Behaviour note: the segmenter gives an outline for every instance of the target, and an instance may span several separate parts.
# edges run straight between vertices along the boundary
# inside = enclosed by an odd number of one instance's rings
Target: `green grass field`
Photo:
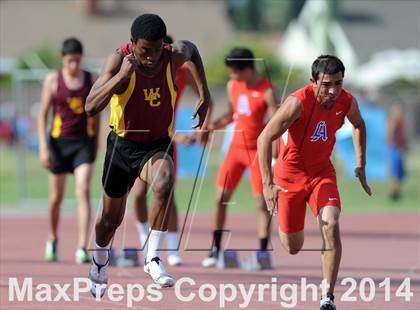
[[[0,207],[5,208],[31,208],[32,205],[42,209],[46,206],[48,190],[47,172],[40,167],[37,154],[17,152],[15,148],[1,146],[0,151]],[[419,159],[420,149],[420,142],[414,144],[407,159],[407,168],[408,174],[403,189],[403,198],[397,202],[390,201],[388,197],[388,184],[384,182],[370,182],[374,194],[371,198],[365,194],[356,179],[343,175],[343,169],[337,164],[337,171],[343,208],[344,212],[386,212],[419,211],[419,203],[420,189],[419,185],[420,175]],[[219,164],[219,158],[217,154],[211,154],[209,158],[209,165],[205,177],[198,179],[196,190],[192,200],[191,208],[197,207],[197,211],[205,213],[212,212],[215,192],[214,182]],[[230,211],[237,212],[253,212],[253,202],[249,180],[245,176],[233,198],[234,204],[230,206]],[[194,180],[177,180],[176,197],[179,209],[183,212],[187,209],[192,191]],[[92,197],[95,207],[99,202],[101,195],[101,182],[103,153],[96,164],[92,187]],[[74,181],[73,176],[69,176],[67,181],[65,205],[74,205]],[[23,167],[24,175],[17,175],[17,164]]]

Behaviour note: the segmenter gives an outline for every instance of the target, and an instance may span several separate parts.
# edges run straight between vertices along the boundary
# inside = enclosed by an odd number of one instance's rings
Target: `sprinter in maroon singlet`
[[[84,111],[84,104],[94,81],[93,75],[86,71],[81,70],[80,65],[83,51],[82,44],[76,38],[71,38],[64,41],[62,48],[62,69],[48,74],[45,79],[41,99],[41,105],[38,118],[39,152],[42,165],[50,170],[49,183],[49,212],[51,227],[51,236],[46,245],[45,256],[45,261],[54,261],[58,260],[57,247],[58,234],[57,233],[61,201],[64,193],[64,187],[67,173],[74,173],[76,185],[76,196],[78,201],[79,219],[79,247],[74,255],[77,263],[91,262],[86,250],[90,215],[90,184],[94,160],[96,155],[97,143],[98,116],[94,118],[86,115]],[[51,105],[53,109],[53,119],[48,137],[46,136],[48,112]]]
[[[111,107],[110,126],[112,130],[109,134],[102,181],[104,190],[102,216],[96,226],[96,245],[89,275],[92,295],[99,296],[104,295],[108,279],[107,268],[109,260],[108,250],[114,235],[124,216],[127,195],[138,175],[150,186],[154,193],[154,205],[151,216],[151,229],[144,269],[160,287],[172,286],[174,282],[173,278],[165,272],[159,253],[161,237],[167,229],[168,216],[167,212],[173,191],[174,176],[172,154],[171,137],[174,119],[174,107],[176,99],[175,75],[179,67],[187,61],[191,62],[193,68],[192,73],[200,95],[193,116],[199,115],[199,123],[193,128],[201,128],[206,117],[210,99],[209,92],[200,55],[195,45],[188,41],[179,41],[171,45],[162,43],[166,33],[166,26],[162,19],[154,14],[144,14],[135,19],[131,28],[131,48],[127,47],[129,54],[124,55],[120,50],[108,57],[101,74],[88,96],[85,107],[87,114],[93,115],[102,110],[110,103]]]
[[[150,227],[148,218],[147,197],[148,185],[141,178],[137,178],[131,192],[133,203],[133,207],[136,217],[136,228],[138,232],[140,243],[143,248],[143,253],[147,253],[147,239],[149,235]],[[177,266],[182,265],[182,259],[178,251],[179,240],[178,235],[178,224],[177,209],[174,195],[172,195],[168,224],[168,231],[166,235],[166,245],[167,259],[167,263],[172,266]],[[183,64],[176,73],[175,83],[177,88],[177,92],[175,104],[175,116],[179,105],[179,101],[183,94],[186,87],[189,86],[198,97],[199,94],[187,64]],[[196,135],[174,132],[172,134],[174,173],[175,181],[177,176],[177,152],[176,147],[178,143],[186,145],[192,144],[197,140],[204,143]],[[120,46],[120,51],[126,54],[130,54],[131,43]],[[164,43],[173,44],[173,39],[168,35],[164,38]]]

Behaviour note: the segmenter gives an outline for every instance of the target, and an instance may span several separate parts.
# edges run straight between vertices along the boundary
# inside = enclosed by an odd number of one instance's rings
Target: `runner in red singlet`
[[[228,112],[210,125],[211,131],[223,128],[231,122],[235,125],[231,144],[218,173],[216,184],[217,189],[213,223],[213,240],[212,249],[209,254],[202,262],[203,267],[215,267],[220,256],[222,233],[224,228],[226,213],[226,207],[242,176],[245,169],[249,169],[252,190],[257,211],[257,226],[260,250],[264,252],[265,258],[269,261],[269,255],[266,251],[269,237],[269,216],[264,201],[262,189],[262,183],[257,153],[257,139],[265,125],[267,115],[273,115],[277,107],[276,101],[271,84],[268,79],[260,75],[255,68],[253,52],[245,48],[234,48],[226,58],[225,62],[230,73],[231,78],[227,86],[227,90],[230,101]],[[268,263],[260,269],[270,268],[272,264]]]
[[[322,254],[322,266],[323,278],[328,286],[327,293],[321,300],[321,310],[335,310],[333,294],[341,257],[341,245],[339,227],[339,219],[341,204],[337,186],[335,170],[330,160],[330,156],[335,143],[335,133],[343,124],[346,116],[353,126],[353,137],[357,161],[355,173],[367,194],[372,195],[365,176],[366,138],[365,125],[356,101],[350,92],[342,88],[345,67],[336,56],[322,55],[313,62],[311,83],[291,94],[280,107],[258,139],[258,151],[263,182],[264,197],[269,211],[276,212],[278,207],[279,232],[281,243],[290,254],[296,254],[302,249],[304,238],[304,223],[306,204],[308,203],[314,215],[318,220],[323,241]],[[278,138],[279,154],[274,171],[274,179],[271,170],[271,143]]]

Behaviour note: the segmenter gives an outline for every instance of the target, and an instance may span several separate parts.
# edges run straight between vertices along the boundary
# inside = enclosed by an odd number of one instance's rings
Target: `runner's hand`
[[[372,195],[371,189],[368,184],[366,178],[365,172],[365,168],[360,167],[356,167],[355,170],[355,175],[359,180],[365,192],[370,196]]]
[[[50,167],[50,156],[49,152],[47,148],[41,148],[39,152],[39,158],[42,166],[47,169]]]
[[[209,138],[210,130],[206,129],[201,129],[203,130],[197,130],[195,134],[195,138],[197,142],[204,146],[207,144]]]
[[[191,127],[195,129],[199,128],[201,129],[205,120],[208,110],[210,103],[210,95],[208,94],[209,95],[202,96],[198,99],[195,106],[195,110],[192,116],[192,119],[195,119],[198,114],[199,119],[197,124]]]
[[[135,55],[131,53],[131,54],[125,56],[121,65],[119,72],[120,76],[124,79],[126,79],[130,78],[135,69],[137,65],[137,62],[134,56]]]
[[[174,142],[179,143],[185,145],[191,145],[195,143],[196,142],[196,138],[195,135],[189,134],[176,133],[173,138]]]
[[[287,192],[287,190],[277,185],[270,183],[272,184],[269,184],[263,185],[263,192],[264,198],[266,202],[267,208],[268,211],[273,215],[277,214],[278,205],[277,200],[278,202],[278,192],[283,191],[283,192]]]

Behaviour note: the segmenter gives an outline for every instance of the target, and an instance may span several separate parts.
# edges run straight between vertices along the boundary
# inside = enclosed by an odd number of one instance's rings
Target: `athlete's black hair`
[[[166,26],[163,20],[158,15],[154,14],[144,14],[137,17],[133,22],[131,28],[131,38],[134,43],[136,43],[138,39],[144,39],[148,41],[156,41],[165,38],[167,30],[166,31]]]
[[[232,49],[225,59],[225,65],[229,67],[232,67],[236,69],[241,71],[247,68],[250,68],[254,70],[255,66],[254,63],[254,55],[250,49],[241,47],[237,47]]]
[[[61,52],[62,56],[69,54],[83,54],[83,47],[81,42],[77,39],[73,37],[64,40],[62,45]]]
[[[342,73],[343,77],[344,77],[345,68],[344,65],[341,60],[337,57],[333,55],[321,55],[313,62],[312,67],[312,78],[316,81],[318,80],[319,76],[320,73],[331,74],[336,74],[340,72]]]

